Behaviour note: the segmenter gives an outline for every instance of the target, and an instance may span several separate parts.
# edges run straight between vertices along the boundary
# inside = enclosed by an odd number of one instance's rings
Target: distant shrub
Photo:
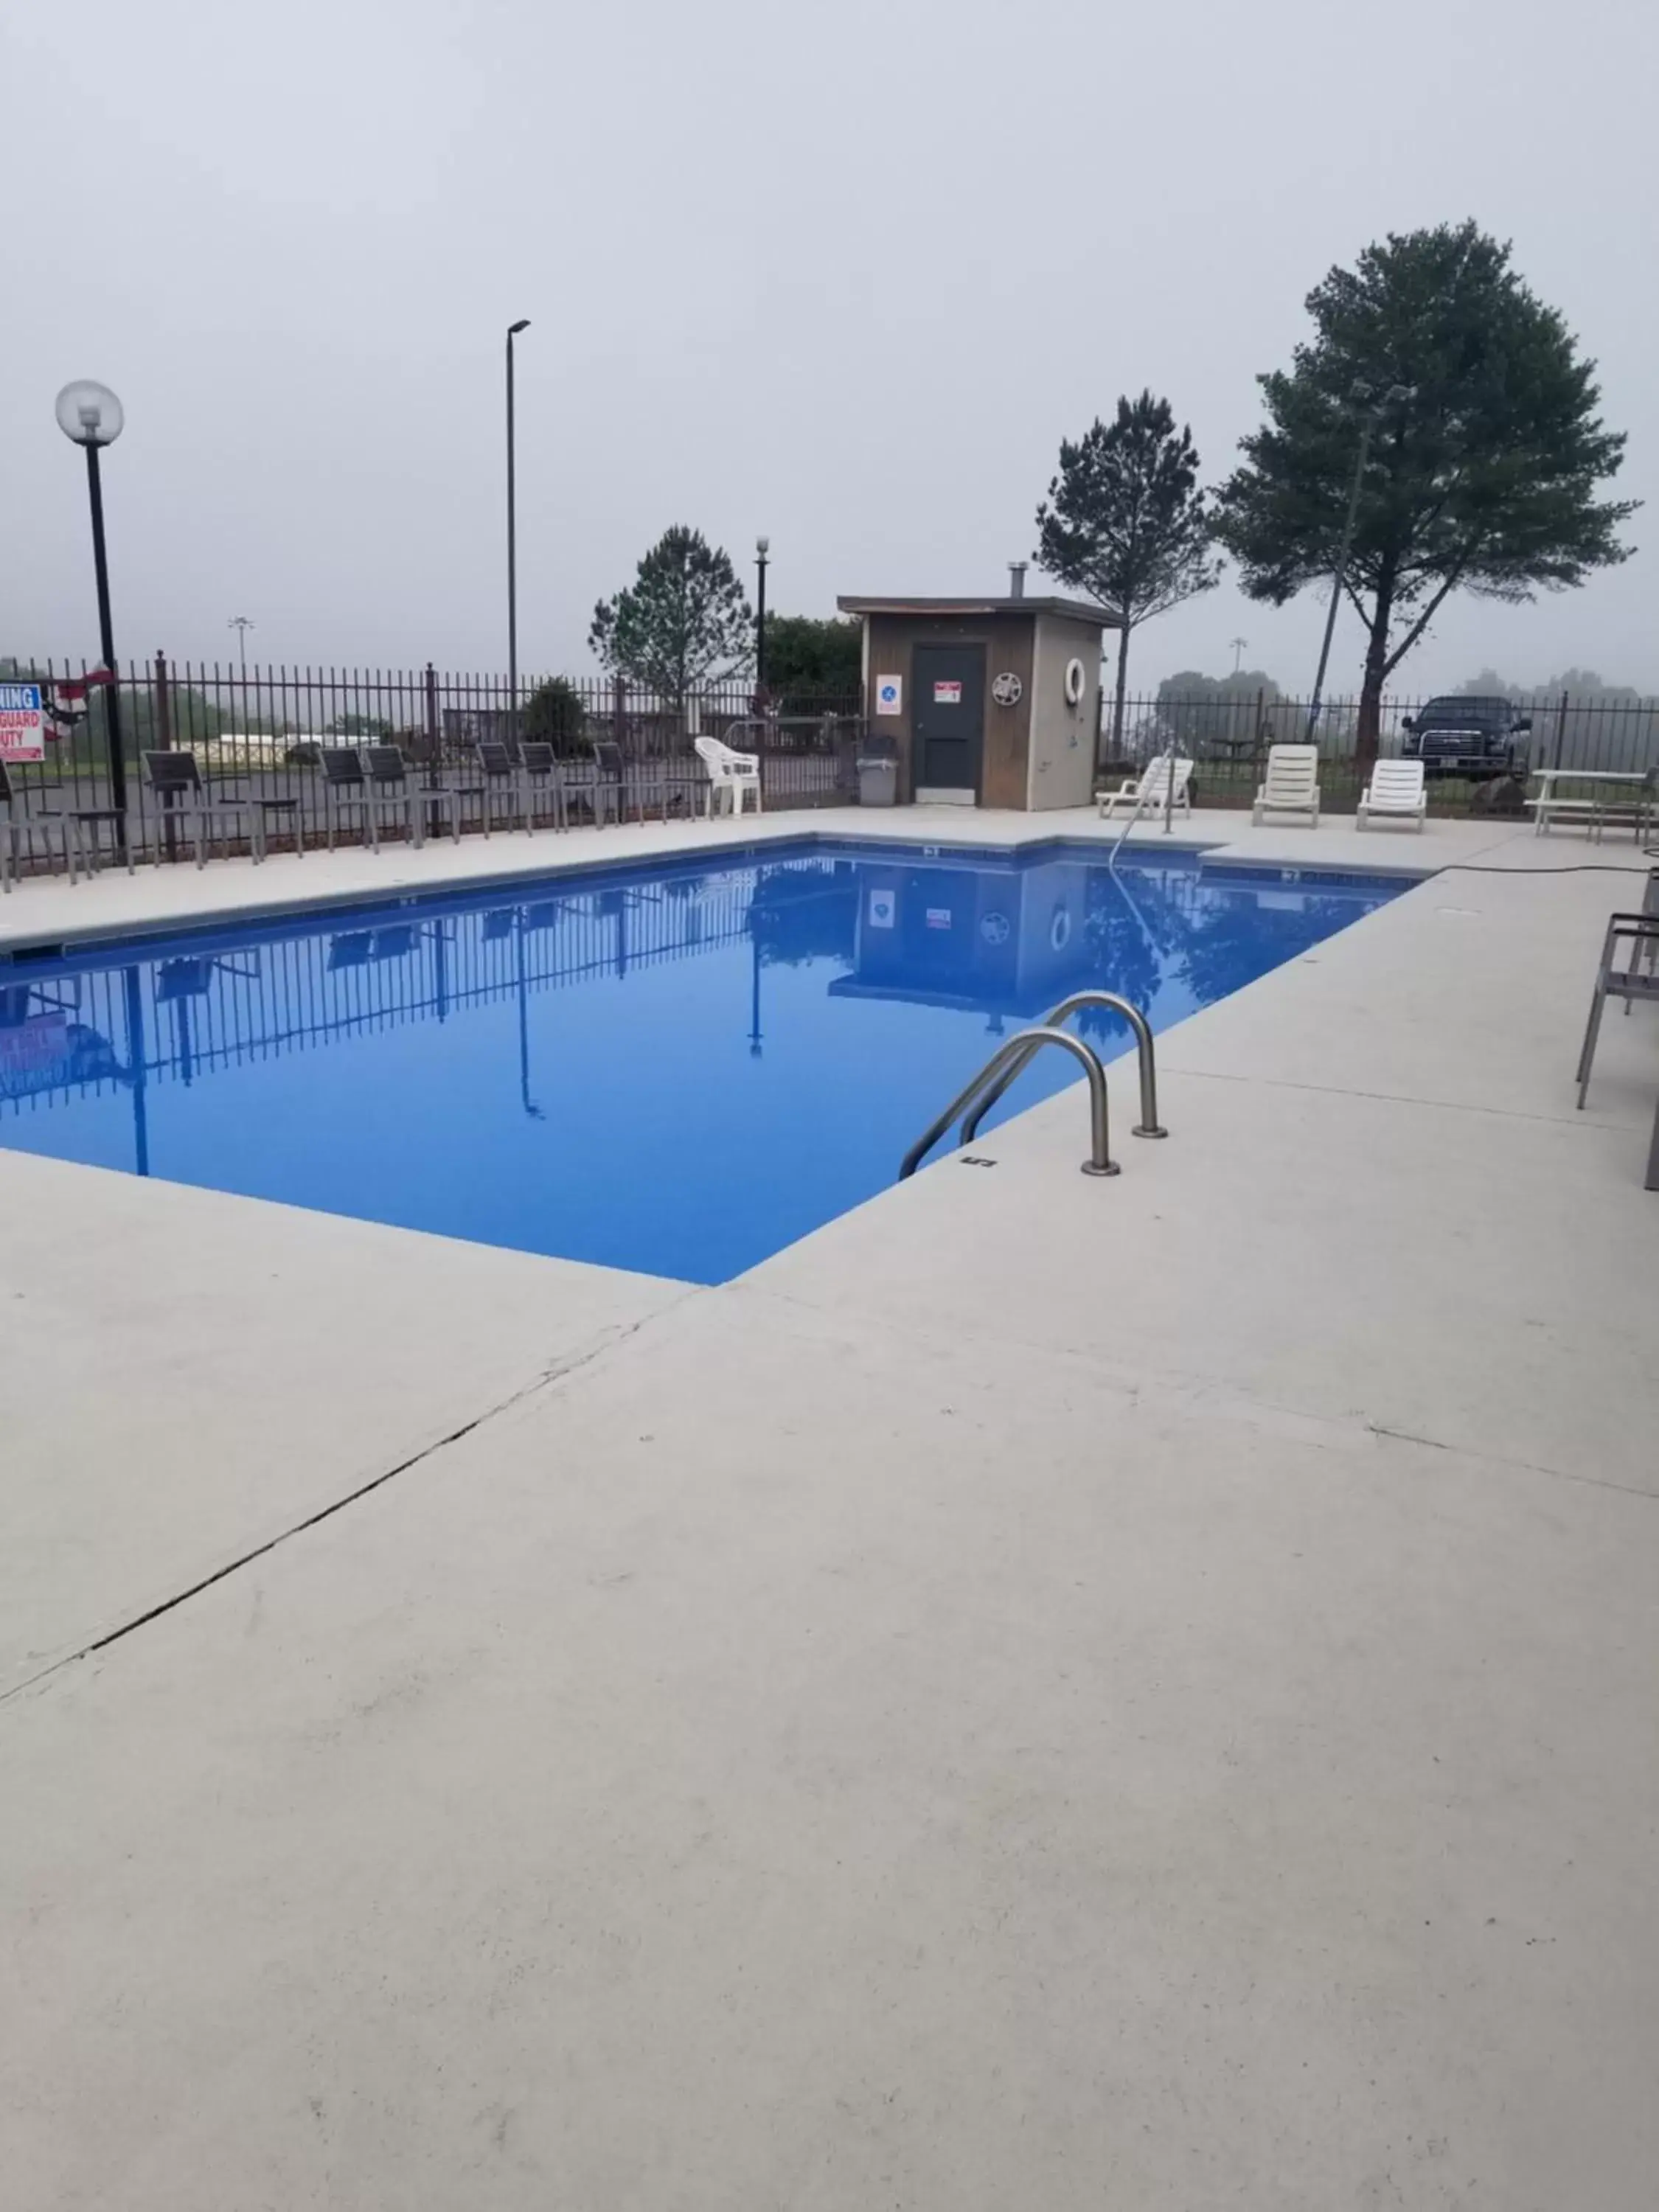
[[[582,738],[586,722],[586,705],[576,686],[562,677],[554,677],[539,684],[525,703],[519,718],[520,738],[538,742],[550,742],[561,750],[569,750]]]

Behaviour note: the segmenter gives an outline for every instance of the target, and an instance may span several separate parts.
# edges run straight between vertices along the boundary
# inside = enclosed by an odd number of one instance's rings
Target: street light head
[[[514,322],[508,328],[508,337],[514,336],[531,326],[528,318]]]
[[[757,553],[763,560],[769,553],[769,538],[766,536],[759,536],[757,540]]]
[[[113,442],[124,427],[124,410],[118,397],[107,387],[94,380],[77,380],[64,386],[57,396],[55,412],[58,426],[73,442],[84,447],[105,447]]]

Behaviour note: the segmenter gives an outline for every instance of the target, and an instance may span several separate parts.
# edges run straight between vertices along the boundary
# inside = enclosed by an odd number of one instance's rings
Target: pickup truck
[[[1476,781],[1490,781],[1516,771],[1516,738],[1531,730],[1530,718],[1519,714],[1510,701],[1494,696],[1449,696],[1432,698],[1418,714],[1402,719],[1404,757],[1422,760],[1425,777],[1454,776]],[[1519,765],[1525,769],[1524,748]]]

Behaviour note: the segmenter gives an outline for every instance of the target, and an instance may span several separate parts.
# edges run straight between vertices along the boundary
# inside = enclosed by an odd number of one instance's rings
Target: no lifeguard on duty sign
[[[10,763],[43,761],[45,757],[46,720],[40,685],[33,684],[0,683],[0,760]]]

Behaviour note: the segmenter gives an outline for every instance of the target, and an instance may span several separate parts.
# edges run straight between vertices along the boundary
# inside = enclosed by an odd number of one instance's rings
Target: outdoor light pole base
[[[118,673],[114,655],[98,444],[89,441],[85,446],[102,663],[109,675],[103,693],[110,801],[115,817],[113,830],[118,859],[125,862],[127,857],[126,784]]]
[[[1103,1165],[1097,1165],[1091,1159],[1082,1163],[1082,1171],[1086,1175],[1100,1177],[1115,1176],[1121,1172],[1120,1164],[1109,1161]]]

